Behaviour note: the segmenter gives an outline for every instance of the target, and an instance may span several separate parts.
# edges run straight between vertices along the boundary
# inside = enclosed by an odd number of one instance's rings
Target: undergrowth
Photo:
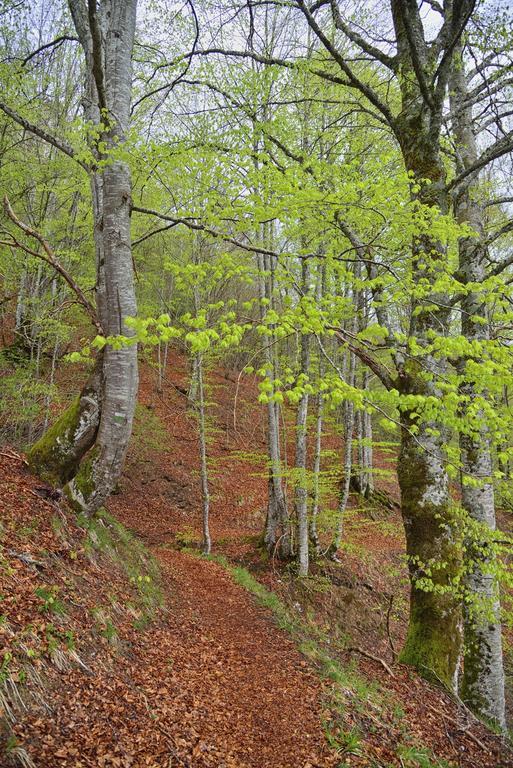
[[[9,533],[9,541],[0,543],[0,571],[4,612],[0,613],[0,632],[4,645],[0,660],[0,763],[34,768],[26,749],[14,739],[13,728],[31,705],[47,712],[51,711],[50,681],[54,676],[53,668],[61,673],[77,667],[88,675],[96,674],[86,661],[94,645],[93,661],[101,656],[103,641],[116,653],[123,649],[121,625],[131,624],[133,628],[143,630],[154,619],[163,605],[160,571],[157,562],[141,542],[104,509],[92,516],[66,514],[56,506],[56,515],[41,526],[23,524],[18,526],[16,517],[0,536]],[[99,567],[106,581],[87,589],[89,563]],[[13,598],[13,593],[28,608],[21,624]],[[36,558],[24,550],[28,538]],[[12,562],[23,562],[19,578]],[[85,614],[76,615],[77,604],[85,610]],[[40,526],[45,539],[38,539]],[[80,562],[84,569],[76,572]],[[51,549],[41,548],[42,542]],[[10,588],[11,600],[6,600]]]
[[[84,546],[89,553],[96,552],[103,553],[121,568],[136,591],[138,607],[142,610],[146,620],[151,619],[157,609],[162,607],[164,601],[160,581],[160,573],[158,565],[155,559],[139,539],[132,534],[108,512],[103,508],[92,516],[79,515],[77,521],[79,526],[86,530],[87,536]]]

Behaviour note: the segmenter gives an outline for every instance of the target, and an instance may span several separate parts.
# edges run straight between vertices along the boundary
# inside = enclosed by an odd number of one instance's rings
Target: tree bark
[[[444,449],[448,436],[444,426],[436,420],[408,411],[403,414],[398,471],[410,577],[410,611],[408,632],[400,660],[414,666],[424,675],[442,683],[455,693],[461,650],[461,605],[454,588],[460,565],[457,532],[453,524]],[[401,0],[392,0],[391,4],[398,48],[399,80],[401,95],[401,110],[395,121],[395,130],[407,171],[411,172],[417,186],[412,192],[412,204],[430,213],[447,215],[449,208],[445,170],[440,151],[440,132],[446,84],[440,73],[437,88],[429,85],[431,54],[425,41],[422,23],[417,6]],[[447,297],[431,288],[446,269],[447,255],[444,245],[427,231],[412,238],[412,283],[426,286],[425,294],[412,300],[409,335],[421,349],[428,348],[432,336],[447,335],[450,316]],[[402,394],[441,397],[436,382],[445,372],[446,364],[442,357],[423,351],[407,359],[399,372],[400,390]]]
[[[98,429],[101,409],[102,375],[102,355],[100,354],[97,358],[92,372],[78,397],[61,415],[45,434],[32,446],[27,455],[29,467],[49,483],[63,488],[77,473],[81,460],[94,445]]]
[[[107,335],[133,335],[124,323],[127,317],[137,315],[135,295],[130,232],[131,186],[130,169],[125,161],[116,157],[116,150],[124,142],[130,119],[132,62],[137,0],[105,0],[98,9],[90,3],[88,16],[84,5],[76,0],[70,0],[70,7],[80,41],[84,49],[86,61],[86,115],[101,126],[101,139],[107,151],[98,150],[103,167],[94,171],[92,178],[93,215],[97,260],[97,305],[101,324]],[[100,422],[95,447],[67,486],[69,497],[80,507],[91,513],[103,504],[120,477],[132,428],[138,385],[136,345],[123,346],[120,350],[108,345],[104,348]]]
[[[283,472],[280,447],[280,412],[279,405],[271,398],[267,404],[267,440],[269,471],[268,488],[268,500],[264,534],[264,544],[269,554],[274,554],[277,546],[282,556],[286,557],[290,556],[290,540],[287,504],[282,479]],[[258,256],[259,278],[259,297],[261,301],[261,320],[265,320],[265,309],[262,303],[263,299],[272,302],[274,297],[270,282],[273,265],[270,261],[271,257]],[[274,336],[271,336],[264,350],[264,360],[268,378],[272,386],[271,395],[274,394],[275,362],[274,357]]]
[[[329,554],[333,560],[337,560],[337,553],[341,545],[344,533],[345,516],[350,492],[352,470],[353,462],[352,458],[353,452],[353,433],[355,421],[355,411],[353,401],[347,400],[344,404],[344,462],[343,467],[344,473],[338,508],[338,515],[337,526],[335,536],[329,550]],[[349,351],[349,362],[347,378],[347,382],[349,386],[354,387],[355,383],[356,365],[356,359],[355,354]]]
[[[196,370],[198,386],[199,431],[200,457],[200,466],[202,497],[202,527],[203,533],[202,550],[204,554],[208,555],[211,551],[211,539],[209,525],[209,513],[210,499],[208,477],[208,468],[206,444],[205,400],[204,391],[203,368],[203,363],[201,354],[197,354]]]
[[[463,700],[477,715],[502,728],[506,725],[505,712],[504,675],[501,633],[499,591],[493,572],[493,551],[484,551],[481,542],[470,539],[466,543],[466,574],[465,585],[471,599],[464,607],[464,663],[460,694]],[[462,505],[472,521],[492,531],[496,528],[494,491],[492,479],[492,459],[490,435],[481,412],[476,427],[459,433],[463,481],[461,489]],[[459,244],[459,271],[461,283],[481,285],[486,277],[487,249],[485,243],[484,211],[475,190],[479,178],[468,176],[455,192],[455,214],[459,223],[471,225],[477,236],[461,238]],[[468,93],[462,50],[459,46],[453,64],[450,84],[453,132],[457,148],[458,174],[477,162],[478,153],[474,134],[472,108],[465,104]],[[469,341],[486,342],[489,338],[489,320],[485,298],[478,289],[462,292],[461,307],[461,321],[462,333]],[[463,378],[461,389],[472,407],[483,395],[478,394],[472,381],[465,378],[467,361],[462,361],[459,371]],[[479,486],[464,482],[466,475],[479,481]]]
[[[309,540],[308,507],[307,449],[307,427],[309,395],[305,388],[302,395],[298,406],[296,418],[295,503],[298,531],[298,550],[299,576],[304,577],[308,575],[309,567]],[[300,356],[301,362],[300,373],[307,383],[310,364],[310,334],[302,332],[300,343]],[[307,295],[309,280],[309,262],[305,259],[302,263],[302,289],[303,295]]]

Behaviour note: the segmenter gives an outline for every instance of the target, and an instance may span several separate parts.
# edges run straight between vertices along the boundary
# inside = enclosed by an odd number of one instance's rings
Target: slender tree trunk
[[[315,428],[314,457],[312,470],[313,474],[312,509],[310,524],[310,540],[314,553],[318,554],[320,550],[320,545],[317,527],[317,522],[320,504],[320,474],[321,470],[324,399],[322,392],[319,390],[316,400],[316,417]],[[326,285],[327,273],[325,260],[323,259],[318,271],[316,290],[316,300],[319,307],[326,292]],[[324,356],[320,353],[318,365],[318,372],[319,382],[322,381],[325,371],[325,363]],[[321,258],[324,254],[320,252]]]
[[[188,401],[190,405],[195,405],[198,395],[198,383],[199,379],[198,368],[198,356],[194,355],[192,359],[191,371],[190,378],[190,383],[187,395]]]
[[[373,450],[372,441],[373,437],[372,428],[372,418],[371,413],[367,411],[362,411],[362,438],[363,442],[362,451],[362,492],[365,498],[370,498],[374,490],[373,465]],[[370,372],[365,368],[362,377],[362,387],[364,391],[368,391],[370,378]]]
[[[290,539],[288,529],[288,513],[282,478],[283,473],[280,446],[280,412],[278,404],[273,402],[271,398],[266,407],[267,411],[267,435],[269,470],[268,489],[268,501],[264,535],[264,543],[268,553],[273,554],[277,546],[283,556],[288,557],[290,553]],[[264,320],[266,311],[261,299],[272,301],[272,291],[269,283],[270,277],[269,273],[272,267],[268,260],[263,257],[258,257],[259,279],[259,297],[261,301],[261,319]],[[275,373],[273,335],[264,348],[264,360],[268,378],[272,387],[271,394],[274,394],[274,377]]]
[[[320,547],[317,526],[317,521],[320,505],[320,479],[322,448],[322,439],[323,419],[324,399],[322,393],[319,392],[316,399],[316,420],[314,450],[314,458],[312,470],[313,476],[313,489],[312,510],[310,524],[310,540],[314,551],[317,555]]]
[[[209,526],[209,511],[210,499],[208,477],[208,468],[206,444],[205,398],[204,393],[203,366],[202,357],[199,353],[197,356],[196,369],[198,388],[199,431],[200,442],[200,467],[203,511],[202,512],[202,527],[203,533],[202,550],[205,555],[210,554],[211,548],[211,540]]]
[[[344,448],[343,467],[344,473],[339,502],[337,527],[334,539],[330,547],[329,552],[332,559],[336,560],[338,551],[342,542],[344,530],[345,515],[349,498],[351,481],[352,467],[353,441],[353,434],[355,418],[354,404],[348,399],[344,404]],[[349,352],[349,359],[348,382],[349,386],[354,387],[355,383],[356,359],[353,353]]]
[[[308,391],[304,390],[298,406],[296,419],[295,498],[295,503],[298,531],[298,546],[299,576],[303,577],[308,575],[309,567],[309,537],[308,514],[307,444],[308,435],[307,426],[309,398]],[[301,375],[307,382],[310,365],[310,334],[302,333],[300,343],[300,351]],[[302,263],[302,287],[303,295],[307,295],[309,284],[309,262],[305,258]]]
[[[466,541],[466,586],[472,601],[464,605],[464,664],[460,696],[475,713],[502,728],[506,726],[505,715],[504,676],[498,584],[493,573],[493,551],[483,551],[482,541]],[[463,508],[474,522],[493,531],[496,526],[491,445],[489,433],[482,412],[478,417],[481,423],[476,429],[460,432],[460,444],[463,479],[461,491]],[[460,186],[455,197],[455,213],[459,223],[469,224],[478,236],[462,238],[459,244],[459,258],[460,280],[465,284],[481,285],[486,277],[487,251],[485,243],[484,211],[475,190],[477,179],[469,176],[469,181]],[[457,147],[459,172],[473,165],[479,156],[472,127],[472,108],[464,104],[468,94],[462,52],[459,46],[452,68],[451,90],[452,123]],[[462,333],[470,341],[482,342],[489,340],[489,322],[486,302],[479,290],[463,291],[461,302]],[[471,405],[476,404],[483,395],[477,392],[472,382],[464,379],[462,391]],[[464,482],[467,476],[478,481],[479,485]],[[466,360],[460,366],[461,375],[465,378]]]

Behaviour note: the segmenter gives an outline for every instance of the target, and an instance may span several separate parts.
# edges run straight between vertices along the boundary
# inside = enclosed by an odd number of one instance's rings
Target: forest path
[[[170,614],[162,631],[161,641],[154,643],[145,659],[161,689],[168,692],[162,713],[157,696],[154,714],[174,736],[180,754],[186,756],[176,765],[270,768],[307,768],[336,765],[335,757],[329,752],[321,727],[321,685],[286,635],[275,626],[268,612],[256,606],[249,594],[235,583],[220,565],[164,548],[156,548],[155,553],[162,566],[166,587],[169,591]]]
[[[160,563],[169,611],[162,627],[152,632],[153,640],[144,653],[144,669],[135,670],[135,684],[145,690],[151,712],[176,749],[174,766],[230,768],[307,768],[335,766],[340,760],[328,747],[322,728],[322,684],[285,632],[277,627],[269,611],[258,606],[250,595],[218,564],[178,550],[180,545],[199,535],[201,507],[197,478],[198,452],[195,425],[187,413],[180,390],[180,360],[174,360],[173,386],[166,387],[165,399],[155,398],[151,372],[143,370],[136,435],[124,479],[122,493],[112,498],[108,507],[128,527],[141,537]],[[213,499],[212,529],[214,544],[223,541],[223,550],[243,558],[250,539],[261,527],[261,514],[248,515],[248,508],[262,504],[266,478],[244,458],[233,457],[234,442],[227,446],[224,430],[218,434],[211,455],[216,465],[212,483]],[[246,417],[243,434],[233,435],[242,451],[250,443],[253,451],[264,448],[256,422]],[[217,423],[229,423],[231,416],[229,400],[222,399],[216,415]],[[225,390],[221,376],[215,385],[218,396]],[[150,670],[156,689],[147,688]]]

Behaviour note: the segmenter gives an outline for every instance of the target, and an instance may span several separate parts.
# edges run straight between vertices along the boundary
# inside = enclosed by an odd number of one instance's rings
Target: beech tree
[[[120,153],[129,126],[132,83],[132,52],[135,32],[136,2],[118,2],[86,3],[78,0],[70,3],[70,10],[85,60],[85,84],[83,96],[85,128],[89,135],[90,155],[86,163],[73,147],[26,120],[7,104],[0,104],[2,111],[24,128],[76,160],[90,174],[96,257],[96,299],[98,326],[106,336],[130,332],[125,325],[125,318],[137,314],[130,240],[131,183],[129,166]],[[107,344],[98,356],[93,373],[75,403],[31,450],[29,460],[34,468],[66,488],[73,501],[88,511],[93,511],[102,505],[119,478],[130,436],[137,391],[137,351],[135,345],[116,349]]]

